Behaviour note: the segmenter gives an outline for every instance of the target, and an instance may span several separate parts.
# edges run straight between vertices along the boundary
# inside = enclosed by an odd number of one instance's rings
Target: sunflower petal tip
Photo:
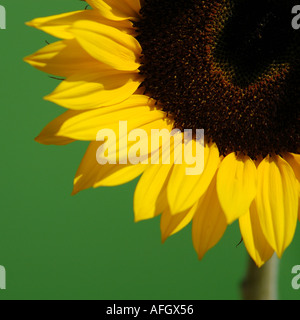
[[[205,254],[199,253],[198,254],[198,260],[201,261],[203,260]]]
[[[30,20],[32,21],[25,22],[25,25],[32,27],[34,27],[34,23],[32,22],[35,20]]]
[[[226,218],[227,225],[231,225],[238,219],[231,217],[233,216],[229,216],[225,214],[225,218]]]
[[[38,28],[41,24],[41,20],[40,18],[36,18],[34,19],[33,19],[29,21],[25,22],[25,26],[26,25],[30,27]]]
[[[34,138],[34,141],[40,144],[43,144],[43,139],[41,135],[38,135],[38,136]]]
[[[165,244],[165,243],[168,238],[169,237],[163,234],[161,236],[161,243],[164,244]]]
[[[135,210],[134,213],[134,223],[138,223],[144,220],[140,214],[138,214]]]
[[[252,260],[256,266],[256,267],[260,269],[264,266],[267,261],[263,260],[258,256],[250,256]]]
[[[140,216],[135,216],[134,218],[134,222],[137,223],[139,223],[148,219],[144,218],[146,217]]]
[[[51,94],[49,94],[45,96],[42,98],[47,101],[51,101]]]
[[[275,250],[276,253],[278,258],[281,259],[284,253],[284,250]]]
[[[256,266],[260,269],[265,265],[265,262],[258,262],[260,263],[256,262],[255,261]]]
[[[22,61],[30,65],[31,66],[36,67],[38,65],[34,59],[34,53],[33,55],[29,55],[25,57],[21,60],[24,60]]]
[[[75,185],[71,193],[71,196],[74,196],[78,194],[79,193],[79,189],[78,191],[75,187]]]

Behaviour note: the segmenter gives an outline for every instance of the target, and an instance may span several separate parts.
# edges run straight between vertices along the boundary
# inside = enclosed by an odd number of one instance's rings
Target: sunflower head
[[[247,250],[258,266],[263,264],[276,252],[280,257],[292,240],[296,229],[299,206],[300,157],[299,153],[300,53],[300,34],[291,27],[291,10],[295,1],[204,0],[87,0],[90,9],[32,20],[29,24],[63,40],[51,44],[25,59],[30,64],[43,71],[66,79],[46,99],[67,108],[66,112],[46,126],[36,140],[41,143],[63,145],[79,140],[91,141],[74,180],[74,194],[89,187],[112,186],[127,182],[141,175],[134,197],[134,208],[136,222],[161,215],[161,228],[163,241],[191,223],[194,246],[200,259],[220,240],[228,224],[239,219],[241,233]],[[191,164],[174,162],[175,155],[185,144],[182,134],[178,133],[180,143],[173,142],[169,151],[173,157],[169,164],[128,163],[128,151],[132,146],[131,129],[142,129],[150,135],[151,130],[205,130],[204,157],[204,171],[201,175],[187,176],[186,170]],[[95,158],[105,141],[97,141],[97,132],[101,129],[115,130],[118,141],[112,149],[119,163],[100,165]],[[142,159],[149,158],[151,141],[146,136],[134,150]],[[126,131],[119,130],[119,122],[126,120],[128,125]],[[159,150],[163,159],[165,149],[162,141]],[[194,139],[192,143],[196,146],[200,142]]]

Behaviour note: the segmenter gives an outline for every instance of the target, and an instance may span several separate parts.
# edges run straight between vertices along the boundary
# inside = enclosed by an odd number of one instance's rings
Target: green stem
[[[247,275],[242,284],[242,294],[244,300],[278,300],[278,278],[279,260],[275,254],[262,268],[258,268],[252,260],[250,259]]]

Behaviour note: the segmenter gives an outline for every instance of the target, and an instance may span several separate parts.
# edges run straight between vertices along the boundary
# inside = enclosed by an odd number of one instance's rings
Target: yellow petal
[[[300,196],[300,155],[298,154],[289,153],[285,155],[284,159],[289,163],[293,170],[295,174],[297,181],[298,179],[299,193],[299,198]]]
[[[43,31],[55,37],[63,39],[71,39],[75,37],[69,30],[73,23],[80,20],[96,20],[100,18],[97,12],[92,10],[81,10],[83,11],[78,11],[61,14],[57,15],[38,18],[26,23],[29,26],[31,26]]]
[[[194,216],[195,212],[197,208],[197,204],[191,208],[183,212],[176,215],[172,215],[168,207],[163,213],[161,217],[160,225],[162,238],[162,242],[165,242],[167,238],[177,233],[187,226],[192,220]]]
[[[136,73],[126,73],[114,70],[103,70],[96,72],[86,73],[86,69],[83,73],[75,74],[69,77],[58,86],[53,93],[45,97],[46,100],[53,102],[67,108],[75,110],[84,110],[98,108],[104,106],[108,106],[120,103],[130,97],[138,88],[141,82],[140,76]]]
[[[250,158],[245,156],[241,157],[237,157],[234,152],[226,156],[222,162],[219,169],[217,179],[217,190],[219,199],[222,207],[227,218],[228,223],[232,223],[232,222],[248,212],[251,203],[255,198],[257,187],[257,172],[255,164]]]
[[[41,144],[46,145],[57,145],[61,146],[69,144],[76,141],[77,140],[67,138],[67,137],[56,136],[52,135],[54,136],[46,136],[42,141],[39,137],[35,138],[35,141]]]
[[[173,124],[166,121],[165,123],[165,127],[157,130],[151,129],[151,136],[148,142],[149,149],[148,156],[149,162],[151,165],[143,175],[138,184],[135,193],[134,202],[135,220],[139,221],[152,218],[164,211],[168,207],[167,190],[169,180],[176,154],[177,154],[175,150],[182,148],[182,142],[183,136],[181,132],[176,132],[174,135]],[[160,133],[166,133],[167,140],[164,139],[160,140]],[[154,144],[154,140],[159,142]]]
[[[158,165],[152,165],[145,171],[140,180],[135,191],[134,199],[134,203],[135,221],[139,221],[153,218],[162,212],[166,208],[167,204],[167,199],[161,199],[160,195],[165,191],[169,178],[172,165],[156,164]]]
[[[239,218],[239,222],[240,228],[244,243],[246,247],[249,254],[256,263],[259,268],[272,257],[274,253],[274,251],[270,246],[263,234],[260,224],[256,206],[255,202],[254,200],[250,207],[250,211],[246,214]]]
[[[167,190],[169,206],[172,214],[176,214],[184,211],[192,207],[199,198],[204,194],[208,187],[211,182],[220,162],[218,147],[214,144],[205,144],[204,153],[204,172],[200,175],[187,175],[186,170],[188,166],[185,164],[175,164],[170,179]]]
[[[41,143],[57,136],[76,140],[89,141],[96,141],[99,130],[104,129],[112,129],[118,137],[119,131],[119,121],[127,121],[127,128],[128,132],[134,129],[139,128],[143,129],[148,132],[152,128],[164,128],[169,126],[166,123],[164,111],[154,110],[148,106],[138,106],[128,107],[133,98],[128,101],[127,100],[115,106],[105,107],[93,110],[83,111],[77,111],[69,110],[51,122],[45,127],[37,138],[37,140]]]
[[[300,182],[300,156],[299,154],[289,153],[287,154],[286,154],[284,158],[290,165],[294,171],[296,177],[299,182]]]
[[[199,201],[196,212],[193,219],[192,231],[192,235],[194,247],[198,255],[199,259],[202,259],[208,250],[209,250],[217,244],[222,237],[227,227],[226,219],[218,199],[216,188],[216,174],[206,192]]]
[[[101,165],[97,162],[96,155],[98,149],[103,142],[91,142],[81,163],[75,177],[74,184],[73,195],[83,190],[87,189],[91,187],[96,188],[102,186],[115,186],[123,184],[128,182],[132,180],[141,175],[143,171],[148,167],[142,164],[134,165],[111,164]]]
[[[261,226],[264,234],[271,247],[275,250],[279,257],[281,257],[284,251],[292,241],[296,229],[298,210],[298,183],[294,173],[290,165],[279,156],[269,157],[268,155],[260,164],[258,168],[258,189],[256,201],[257,205],[257,209]]]
[[[116,20],[114,21],[123,20],[130,20],[139,18],[139,12],[141,8],[140,1],[138,0],[100,0],[102,1],[96,0],[86,0],[93,8],[98,10],[101,16],[111,20]]]
[[[98,158],[98,149],[102,146],[103,142],[99,142],[91,143],[77,173],[74,182],[74,189],[73,194],[90,187],[107,186],[112,186],[125,183],[139,176],[149,166],[140,163],[136,164],[130,164],[129,154],[131,147],[136,143],[127,141],[130,135],[129,131],[125,131],[116,132],[116,138],[113,142],[114,144],[115,153],[107,157],[106,160],[113,160],[116,165],[107,165],[101,166],[96,159],[96,154]],[[166,129],[170,129],[169,125],[165,122],[152,122],[139,127],[139,130],[144,130],[147,140],[151,140],[151,130],[158,125],[163,125]],[[146,154],[141,156],[148,158],[150,151],[146,147]],[[124,160],[126,156],[126,164],[121,164]],[[157,203],[161,202],[161,194],[157,202]],[[121,146],[124,142],[126,140],[125,146]],[[168,203],[165,199],[163,203]],[[145,143],[149,143],[149,141],[142,142]],[[163,205],[162,210],[166,207]],[[105,141],[106,145],[109,142]]]
[[[76,22],[82,20],[89,20],[97,22],[106,25],[112,26],[118,29],[123,32],[134,35],[135,31],[132,24],[129,20],[117,21],[112,21],[104,18],[100,16],[99,11],[93,10],[81,10],[57,15],[38,18],[26,23],[29,26],[34,27],[47,33],[55,37],[63,39],[74,39],[74,34],[70,31],[70,27]]]
[[[82,47],[92,56],[96,59],[118,70],[127,71],[135,71],[140,67],[139,61],[142,49],[137,40],[133,36],[126,34],[115,28],[92,21],[83,20],[74,23],[71,29],[70,29]]]
[[[298,219],[300,222],[300,155],[298,154],[289,153],[285,155],[285,159],[290,165],[294,171],[296,177],[298,181],[298,199],[299,197],[298,204]]]
[[[94,188],[102,186],[116,186],[124,184],[133,180],[141,175],[146,169],[147,165],[143,164],[139,164],[133,165],[129,163],[125,165],[123,164],[119,164],[113,165],[109,164],[102,166],[100,175],[98,177],[98,181],[94,184]]]
[[[87,73],[90,72],[95,72],[97,69],[99,73],[103,70],[108,69],[108,67],[102,64],[97,60],[93,58],[84,51],[81,47],[76,40],[66,40],[62,41],[59,41],[49,45],[29,56],[24,59],[25,61],[34,67],[44,72],[54,75],[64,77],[68,77],[83,70]]]

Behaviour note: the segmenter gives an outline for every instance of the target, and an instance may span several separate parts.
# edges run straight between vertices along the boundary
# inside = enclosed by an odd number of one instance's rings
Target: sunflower
[[[299,216],[300,172],[299,136],[300,70],[299,34],[291,28],[291,10],[293,1],[264,0],[259,2],[242,0],[88,0],[86,10],[35,19],[27,24],[62,40],[48,45],[24,60],[42,71],[64,79],[46,99],[69,109],[44,128],[36,140],[43,144],[65,145],[78,140],[91,142],[76,174],[73,194],[91,187],[120,185],[141,176],[134,195],[135,221],[145,220],[161,215],[161,231],[163,241],[191,223],[193,244],[200,260],[221,239],[228,225],[238,220],[242,237],[248,252],[257,265],[261,266],[276,253],[280,257],[293,240]],[[205,129],[204,170],[201,175],[186,175],[187,163],[178,164],[173,161],[169,164],[121,163],[101,165],[97,162],[96,155],[102,143],[95,138],[100,128],[117,129],[119,122],[127,120],[128,124],[127,132],[117,138],[126,139],[131,129],[142,129],[149,133],[154,129]],[[123,151],[117,148],[118,159],[123,158]],[[185,143],[182,139],[179,148]]]

